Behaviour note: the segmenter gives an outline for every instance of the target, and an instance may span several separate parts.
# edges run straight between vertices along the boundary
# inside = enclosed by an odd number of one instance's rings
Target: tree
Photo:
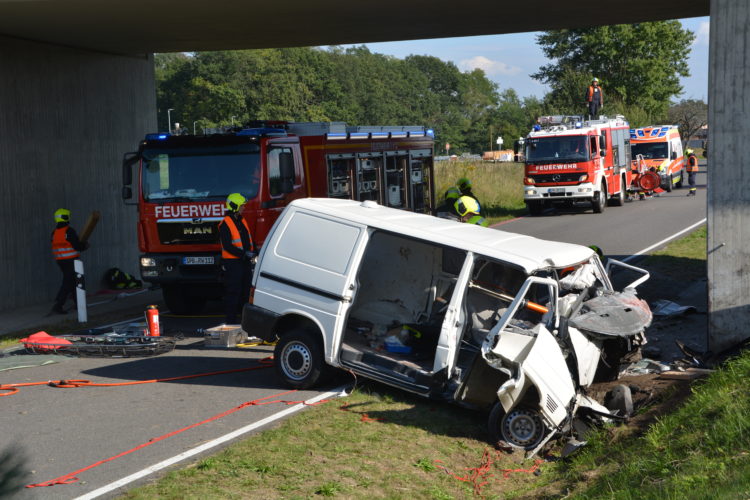
[[[613,99],[627,106],[639,106],[652,118],[665,116],[671,98],[683,92],[678,78],[689,76],[687,60],[695,33],[683,29],[679,21],[660,21],[628,25],[619,25],[548,31],[537,36],[537,42],[547,57],[557,62],[543,66],[532,77],[551,86],[554,102],[558,105],[582,110],[577,114],[583,113],[585,88],[593,77],[599,77],[604,93],[604,109]],[[573,83],[580,85],[585,75],[587,82],[575,93],[571,87]]]
[[[708,105],[701,100],[696,100],[690,99],[688,100],[683,100],[671,106],[668,112],[669,122],[678,125],[682,142],[686,144],[692,136],[708,123]]]

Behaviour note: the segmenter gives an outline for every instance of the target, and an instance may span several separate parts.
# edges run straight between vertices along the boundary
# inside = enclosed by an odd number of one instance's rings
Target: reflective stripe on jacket
[[[69,226],[54,229],[52,240],[52,253],[56,260],[74,259],[80,257],[80,252],[74,249],[71,243],[67,240],[66,235]]]
[[[688,155],[687,170],[689,172],[696,172],[699,170],[698,159],[694,154]]]
[[[225,223],[230,231],[231,237],[231,244],[241,250],[243,249],[242,240],[239,230],[234,220],[230,215],[226,215],[220,225]],[[225,250],[222,245],[222,259],[236,259],[241,258]],[[243,225],[247,231],[250,247],[252,247],[247,250],[251,250],[253,245],[249,227],[243,217],[241,220]]]

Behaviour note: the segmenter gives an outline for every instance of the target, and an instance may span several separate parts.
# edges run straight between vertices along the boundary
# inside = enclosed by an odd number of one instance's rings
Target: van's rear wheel
[[[308,389],[320,381],[324,372],[324,365],[323,350],[320,340],[310,331],[301,329],[292,331],[282,336],[277,343],[274,352],[274,363],[277,374],[290,386],[296,389]]]

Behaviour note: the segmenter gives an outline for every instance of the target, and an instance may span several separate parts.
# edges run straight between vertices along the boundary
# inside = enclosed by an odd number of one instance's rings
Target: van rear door
[[[341,327],[337,318],[344,317],[343,311],[351,302],[355,293],[354,271],[361,256],[361,248],[367,235],[366,227],[352,222],[335,219],[322,214],[309,212],[299,209],[288,209],[264,246],[260,257],[261,269],[254,275],[256,290],[253,304],[284,314],[300,314],[314,320],[326,334],[324,339],[327,359],[329,358],[331,341]]]

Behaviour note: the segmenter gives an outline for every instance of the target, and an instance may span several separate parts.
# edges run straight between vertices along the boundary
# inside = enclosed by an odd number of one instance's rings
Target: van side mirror
[[[283,152],[279,154],[279,163],[281,182],[281,193],[292,193],[294,189],[295,173],[293,155],[291,152]]]
[[[122,164],[122,182],[123,180],[122,196],[123,200],[130,200],[133,196],[133,192],[131,186],[133,180],[132,167],[138,162],[140,158],[137,152],[124,153]]]

